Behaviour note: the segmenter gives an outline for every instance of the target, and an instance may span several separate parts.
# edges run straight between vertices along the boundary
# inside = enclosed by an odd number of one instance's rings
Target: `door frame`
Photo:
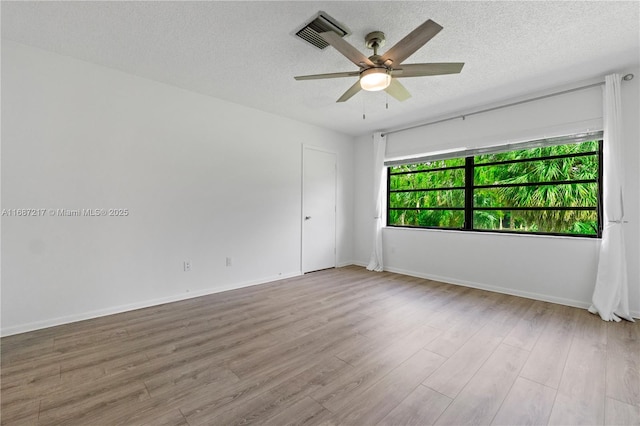
[[[333,264],[333,268],[337,267],[337,212],[338,190],[338,153],[334,151],[312,145],[302,144],[301,157],[301,200],[300,223],[301,230],[300,251],[300,270],[302,275],[306,273],[303,268],[305,234],[304,218],[305,214],[305,152],[308,150],[312,150],[334,155],[335,160],[334,179],[334,226],[333,245],[334,249]]]

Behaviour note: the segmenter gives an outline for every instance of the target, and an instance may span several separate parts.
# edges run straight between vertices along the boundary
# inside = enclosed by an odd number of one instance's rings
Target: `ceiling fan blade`
[[[397,66],[414,53],[443,29],[443,27],[431,20],[427,20],[397,43],[382,56],[382,61],[390,60],[394,62],[392,66]]]
[[[331,31],[325,32],[319,34],[324,40],[359,67],[370,67],[374,66],[373,62],[370,60],[353,46],[346,41],[334,32]]]
[[[349,77],[358,76],[360,71],[354,71],[352,72],[344,72],[332,73],[320,74],[300,76],[293,77],[297,80],[304,80],[325,79],[334,78]]]
[[[336,102],[344,102],[346,101],[359,92],[361,89],[360,81],[358,79],[355,84],[350,87]]]
[[[385,90],[387,93],[399,101],[404,101],[411,97],[411,95],[403,85],[394,78],[393,78],[389,86]]]
[[[392,70],[392,76],[396,78],[416,77],[423,76],[429,76],[460,73],[465,63],[423,63],[421,64],[407,64],[401,65],[401,68]]]

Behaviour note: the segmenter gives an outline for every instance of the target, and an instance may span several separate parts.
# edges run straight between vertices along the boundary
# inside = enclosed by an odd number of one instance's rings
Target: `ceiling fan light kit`
[[[370,68],[366,69],[360,73],[360,85],[363,90],[370,91],[380,91],[386,89],[390,85],[391,81],[391,76],[389,72],[386,68]]]
[[[385,34],[380,31],[374,31],[365,36],[365,46],[374,51],[373,55],[367,57],[333,31],[323,32],[318,35],[358,67],[359,71],[344,72],[299,76],[293,77],[297,80],[305,80],[335,78],[359,76],[358,81],[349,88],[336,102],[343,102],[349,99],[361,90],[370,91],[379,91],[384,90],[390,95],[401,102],[412,96],[397,79],[402,78],[427,76],[460,73],[464,63],[442,63],[402,64],[402,62],[414,53],[441,31],[443,27],[431,20],[427,20],[397,43],[383,55],[378,55],[377,49],[385,45]]]

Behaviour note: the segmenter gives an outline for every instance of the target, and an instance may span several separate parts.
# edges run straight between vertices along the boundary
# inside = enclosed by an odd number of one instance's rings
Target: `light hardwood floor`
[[[324,424],[383,425],[479,424],[484,425],[549,424],[640,425],[640,323],[607,323],[583,310],[388,273],[371,273],[357,266],[317,272],[296,278],[3,338],[1,342],[1,424],[138,425]]]

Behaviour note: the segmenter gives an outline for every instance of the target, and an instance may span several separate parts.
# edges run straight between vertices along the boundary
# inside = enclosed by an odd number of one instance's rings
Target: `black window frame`
[[[598,151],[547,156],[481,163],[476,164],[474,158],[481,154],[466,156],[453,156],[448,159],[465,158],[465,166],[457,166],[443,167],[425,170],[391,173],[392,166],[387,166],[386,199],[386,226],[397,228],[450,230],[470,232],[482,232],[506,234],[558,236],[587,238],[601,238],[603,227],[603,138],[594,138],[598,143]],[[478,189],[508,187],[572,184],[579,183],[596,183],[598,190],[596,207],[489,207],[479,208],[474,205],[474,191]],[[571,180],[513,184],[475,185],[474,173],[476,167],[480,167],[521,162],[540,161],[575,157],[592,156],[596,155],[598,159],[598,175],[596,179]],[[564,210],[569,211],[597,211],[597,232],[593,234],[583,234],[521,231],[513,230],[477,229],[473,227],[473,219],[474,211],[511,210],[544,211]],[[391,193],[406,192],[424,192],[454,189],[465,189],[465,200],[464,207],[423,207],[415,208],[391,207]],[[465,169],[464,187],[451,187],[416,189],[391,190],[391,176],[396,175],[416,173],[428,173],[454,169]],[[441,210],[464,211],[464,226],[455,228],[447,227],[406,225],[390,224],[390,214],[391,210]],[[520,150],[516,148],[510,151]]]

